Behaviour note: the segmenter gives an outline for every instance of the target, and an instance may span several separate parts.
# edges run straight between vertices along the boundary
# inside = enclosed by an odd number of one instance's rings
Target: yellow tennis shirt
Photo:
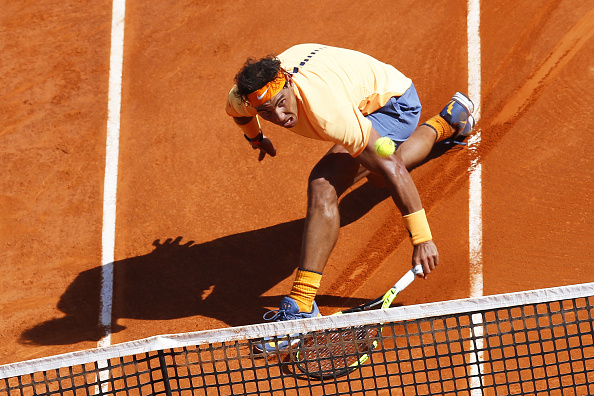
[[[379,61],[361,52],[316,44],[302,44],[291,47],[279,55],[283,69],[292,74],[298,106],[298,123],[289,130],[305,137],[332,142],[341,145],[354,157],[360,154],[367,145],[372,124],[365,116],[384,106],[391,97],[400,96],[411,86],[412,81],[392,66]],[[235,85],[229,93],[226,108],[227,114],[233,117],[248,117],[257,115],[257,111],[252,107],[244,103],[235,95]]]

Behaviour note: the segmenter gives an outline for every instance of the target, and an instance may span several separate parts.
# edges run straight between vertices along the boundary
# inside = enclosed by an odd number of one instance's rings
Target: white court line
[[[106,157],[104,187],[102,242],[102,266],[100,324],[104,330],[104,334],[97,347],[105,347],[111,344],[113,284],[113,269],[115,246],[116,205],[119,145],[122,77],[124,37],[125,0],[114,0],[112,7],[112,21],[108,105],[108,112],[106,146]]]
[[[478,128],[469,140],[468,146],[471,157],[471,164],[469,170],[469,250],[470,272],[470,297],[479,297],[483,295],[482,227],[482,167],[478,150],[481,140],[481,132]],[[468,0],[467,29],[468,53],[468,93],[475,105],[474,117],[476,122],[480,121],[481,111],[481,55],[480,32],[480,0]],[[484,342],[483,335],[482,316],[476,313],[472,318],[473,326],[472,330],[474,341],[470,347],[470,373],[471,396],[482,395],[481,380]]]
[[[478,150],[481,140],[481,132],[478,128],[469,139],[468,146],[471,157],[471,161],[469,181],[469,242],[470,276],[471,286],[470,297],[478,297],[483,295],[482,260],[482,171]],[[476,122],[479,122],[481,115],[481,55],[480,32],[480,0],[468,0],[467,30],[468,50],[468,92],[475,105],[474,117]]]

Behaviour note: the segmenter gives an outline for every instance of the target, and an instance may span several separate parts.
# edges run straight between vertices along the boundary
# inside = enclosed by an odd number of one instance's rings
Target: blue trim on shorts
[[[413,83],[402,96],[397,97],[393,97],[387,102],[385,106],[366,116],[372,123],[373,127],[381,136],[385,136],[390,138],[396,142],[402,142],[408,139],[417,127],[420,119],[422,106],[416,90]]]

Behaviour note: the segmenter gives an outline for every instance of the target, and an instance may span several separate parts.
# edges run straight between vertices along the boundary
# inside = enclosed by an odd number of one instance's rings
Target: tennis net
[[[594,358],[593,321],[594,283],[539,290],[425,304],[286,322],[279,322],[155,337],[116,345],[0,366],[0,396],[27,395],[371,395],[594,395]],[[289,340],[291,345],[288,351],[276,353],[259,352],[253,347],[265,336]]]

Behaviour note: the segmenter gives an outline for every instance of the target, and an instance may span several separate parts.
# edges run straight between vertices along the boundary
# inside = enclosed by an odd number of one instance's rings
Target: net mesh
[[[361,395],[378,394],[413,395],[594,395],[593,284],[422,305],[288,322],[266,324],[147,339],[96,350],[0,366],[0,395],[273,395]],[[289,349],[278,353],[259,352],[255,347],[266,334],[274,341],[288,341]]]

